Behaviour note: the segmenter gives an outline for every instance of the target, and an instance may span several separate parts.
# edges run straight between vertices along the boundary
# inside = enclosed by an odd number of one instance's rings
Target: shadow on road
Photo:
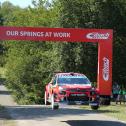
[[[62,121],[70,125],[71,126],[126,126],[126,124],[120,122],[108,121],[104,121],[100,120],[102,121],[98,120],[70,120],[66,121]]]
[[[13,117],[13,118],[17,120],[19,119],[22,120],[20,119],[24,120],[27,119],[25,120],[38,119],[43,119],[43,120],[47,118],[53,117],[57,117],[69,115],[79,115],[86,116],[84,115],[88,114],[92,112],[88,110],[77,109],[73,108],[75,109],[65,108],[61,108],[57,110],[52,110],[51,108],[43,106],[37,105],[39,106],[34,105],[36,106],[6,106],[7,109]]]
[[[0,95],[9,95],[13,92],[10,91],[0,91]]]
[[[59,122],[64,123],[70,126],[126,126],[126,124],[116,121],[108,121],[103,118],[102,116],[103,120],[98,120],[98,118],[95,119],[97,120],[93,120],[89,118],[87,119],[89,120],[85,120],[90,114],[93,115],[93,114],[95,115],[90,117],[94,117],[97,116],[96,112],[91,110],[87,110],[72,108],[61,108],[58,110],[51,110],[51,108],[43,106],[37,105],[33,105],[35,106],[6,106],[7,109],[9,113],[10,113],[13,120],[26,120],[26,121],[30,120],[39,121],[43,121],[47,120],[48,123],[48,120],[53,120],[57,121],[58,117],[59,118],[62,120]],[[80,119],[84,119],[82,120],[77,120],[76,119],[77,115],[78,115]],[[76,120],[74,120],[71,120],[67,117],[71,117]]]
[[[0,109],[0,120],[6,119],[10,120],[11,118],[7,111],[5,110],[7,109],[1,108]]]
[[[70,108],[70,105],[69,108],[61,108],[57,110],[53,110],[50,108],[48,107],[50,106],[46,107],[43,105],[38,105],[26,106],[20,105],[22,106],[6,106],[7,109],[10,113],[14,119],[19,120],[17,119],[24,120],[38,119],[42,119],[43,120],[47,118],[53,117],[57,117],[71,115],[71,116],[74,115],[86,116],[88,114],[95,114],[98,112],[96,111],[90,110],[86,110],[77,108],[73,107],[75,108]],[[102,110],[99,112],[102,113],[109,112],[110,111],[104,111],[102,112]]]

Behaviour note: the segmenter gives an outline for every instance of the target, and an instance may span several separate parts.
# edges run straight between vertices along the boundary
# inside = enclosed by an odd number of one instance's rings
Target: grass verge
[[[126,123],[126,104],[123,104],[123,102],[120,106],[120,104],[116,105],[115,103],[111,103],[111,105],[107,106],[101,106],[98,110],[94,110],[95,112],[104,114],[118,119],[118,120],[125,121]],[[82,108],[87,110],[91,110],[90,106],[82,106]]]

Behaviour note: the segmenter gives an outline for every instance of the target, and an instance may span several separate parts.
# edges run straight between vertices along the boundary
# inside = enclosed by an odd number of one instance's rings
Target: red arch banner
[[[98,89],[101,95],[111,95],[112,79],[112,47],[113,31],[110,29],[86,29],[68,28],[44,28],[36,27],[38,28],[30,27],[2,27],[1,25],[0,30],[0,40],[24,40],[43,41],[56,41],[60,42],[64,41],[73,42],[98,42],[98,72],[97,79]]]

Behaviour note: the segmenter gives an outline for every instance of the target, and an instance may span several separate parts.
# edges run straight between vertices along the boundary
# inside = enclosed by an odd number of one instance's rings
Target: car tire
[[[51,106],[52,110],[60,108],[59,107],[59,105],[57,104],[55,104],[54,99],[54,94],[52,94],[51,99]]]
[[[93,110],[96,110],[100,107],[98,106],[91,106],[92,111]]]

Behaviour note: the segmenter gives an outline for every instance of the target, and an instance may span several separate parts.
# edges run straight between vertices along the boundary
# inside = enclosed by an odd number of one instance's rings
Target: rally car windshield
[[[87,77],[79,76],[81,77],[71,76],[63,77],[65,76],[61,77],[60,76],[57,80],[57,82],[59,85],[64,84],[91,84],[91,83],[88,79]]]

